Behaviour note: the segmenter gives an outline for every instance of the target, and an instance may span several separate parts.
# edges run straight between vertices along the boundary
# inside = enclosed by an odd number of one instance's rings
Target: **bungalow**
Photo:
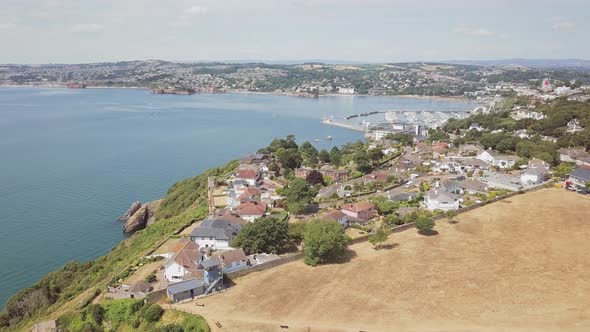
[[[190,237],[193,242],[197,243],[201,247],[217,249],[225,249],[230,248],[230,243],[237,234],[241,228],[241,226],[237,224],[233,224],[225,220],[205,219],[202,223],[191,232]]]
[[[433,172],[440,173],[456,173],[461,168],[459,164],[456,162],[449,159],[444,159],[446,160],[438,161],[434,161]]]
[[[349,204],[342,207],[342,212],[347,215],[356,218],[360,219],[365,221],[373,218],[374,210],[374,205],[367,201],[363,201],[352,204]]]
[[[242,248],[231,250],[219,254],[219,260],[221,261],[222,265],[223,272],[230,272],[238,270],[245,268],[249,266],[249,261]]]
[[[523,189],[522,183],[520,182],[520,178],[515,177],[507,174],[503,174],[490,171],[486,171],[480,179],[484,182],[491,188],[495,188],[506,189],[512,191],[517,191]]]
[[[569,173],[566,182],[566,187],[576,189],[585,189],[587,184],[590,183],[590,169],[582,168],[578,168]]]
[[[489,149],[478,155],[477,159],[479,159],[491,164],[491,165],[496,166],[502,169],[510,168],[514,166],[515,164],[520,158],[516,156],[510,155],[501,155],[494,151]]]
[[[267,208],[267,204],[263,202],[257,201],[248,201],[239,205],[236,209],[236,213],[243,219],[250,222],[253,222],[264,215]]]
[[[177,302],[185,300],[194,298],[196,296],[201,295],[205,293],[207,288],[207,284],[202,280],[197,278],[187,280],[167,285],[166,292],[168,298],[173,302]]]
[[[470,172],[471,171],[485,170],[489,169],[490,165],[488,162],[479,159],[471,158],[465,158],[467,159],[457,160],[457,163],[461,166],[459,166],[462,171]]]
[[[441,185],[441,189],[451,193],[460,194],[467,194],[474,195],[478,193],[486,193],[488,190],[488,185],[480,180],[473,179],[459,178],[460,179],[447,180],[443,181]]]
[[[459,197],[458,195],[441,190],[435,189],[431,189],[426,195],[424,200],[426,207],[430,210],[441,210],[446,211],[459,209]]]

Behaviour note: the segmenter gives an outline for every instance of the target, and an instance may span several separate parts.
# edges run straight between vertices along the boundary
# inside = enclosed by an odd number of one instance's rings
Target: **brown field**
[[[558,189],[546,189],[518,196],[457,216],[458,223],[451,225],[442,220],[437,223],[438,236],[422,236],[411,230],[390,236],[391,249],[374,250],[367,242],[350,246],[349,262],[312,268],[299,261],[246,276],[236,281],[236,286],[223,293],[199,300],[205,307],[196,306],[194,302],[178,305],[179,309],[203,315],[215,331],[280,331],[280,324],[289,325],[289,331],[590,331],[590,198]],[[215,326],[216,320],[224,326],[221,330]]]

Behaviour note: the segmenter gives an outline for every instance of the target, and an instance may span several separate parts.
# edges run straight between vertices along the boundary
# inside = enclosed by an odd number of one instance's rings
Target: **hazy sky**
[[[152,59],[186,61],[205,60],[279,60],[321,59],[366,61],[406,61],[427,60],[525,58],[590,58],[590,45],[588,41],[590,0],[277,0],[0,0],[0,63],[59,63]]]

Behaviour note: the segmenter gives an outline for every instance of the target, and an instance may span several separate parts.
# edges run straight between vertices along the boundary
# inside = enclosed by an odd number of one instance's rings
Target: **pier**
[[[354,125],[338,122],[328,118],[324,118],[322,121],[323,124],[349,129],[364,132],[369,132],[368,128],[362,126]]]

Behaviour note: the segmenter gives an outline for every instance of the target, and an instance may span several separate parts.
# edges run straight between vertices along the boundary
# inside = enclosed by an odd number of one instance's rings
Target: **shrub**
[[[157,304],[151,304],[145,311],[143,315],[143,317],[146,321],[151,323],[156,322],[160,319],[163,313],[163,309]]]
[[[419,217],[418,217],[415,223],[416,228],[421,232],[430,232],[434,228],[435,224],[431,217],[421,216]]]
[[[97,304],[91,304],[86,308],[86,312],[88,316],[92,318],[92,320],[98,324],[96,325],[101,325],[103,320],[105,311],[103,307]]]
[[[150,273],[146,278],[145,281],[148,283],[153,283],[157,281],[157,277],[155,272]]]

